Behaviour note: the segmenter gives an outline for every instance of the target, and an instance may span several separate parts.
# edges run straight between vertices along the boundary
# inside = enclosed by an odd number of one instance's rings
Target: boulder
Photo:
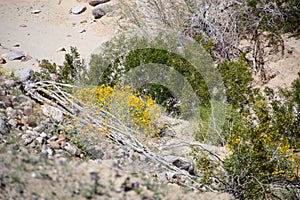
[[[98,19],[102,17],[108,13],[112,11],[112,5],[109,1],[108,3],[102,4],[99,5],[95,7],[92,11],[92,13],[95,19]]]
[[[104,3],[108,2],[109,1],[111,0],[88,0],[89,5],[94,6]]]
[[[86,10],[86,6],[82,5],[77,5],[79,6],[74,7],[71,9],[71,13],[76,15],[80,14]]]

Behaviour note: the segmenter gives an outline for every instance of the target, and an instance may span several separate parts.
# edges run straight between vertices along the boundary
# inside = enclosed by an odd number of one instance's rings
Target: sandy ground
[[[59,64],[63,63],[65,51],[57,51],[61,48],[65,48],[68,52],[71,46],[77,47],[83,59],[88,58],[93,51],[102,43],[113,37],[117,30],[116,26],[117,18],[112,16],[107,15],[95,21],[92,15],[92,8],[86,1],[66,0],[0,0],[0,17],[1,15],[0,25],[1,29],[0,34],[0,55],[4,56],[10,51],[21,51],[33,58],[25,63],[18,60],[9,62],[6,58],[7,63],[2,66],[12,71],[18,68],[29,67],[37,70],[38,63],[37,60],[48,59]],[[85,5],[88,10],[78,15],[69,14],[70,9],[78,5]],[[41,10],[40,14],[32,14],[31,11],[35,9]],[[83,28],[86,32],[79,33]],[[21,27],[25,25],[27,27]]]

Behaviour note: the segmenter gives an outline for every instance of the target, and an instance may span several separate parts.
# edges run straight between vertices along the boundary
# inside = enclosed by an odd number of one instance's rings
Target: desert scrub
[[[31,79],[38,81],[42,81],[48,80],[55,81],[60,83],[64,83],[73,84],[82,79],[85,73],[85,69],[84,65],[83,60],[80,59],[80,55],[78,52],[76,47],[71,47],[70,52],[70,53],[65,54],[65,60],[63,64],[64,65],[57,65],[56,63],[52,63],[48,60],[44,59],[41,62],[40,66],[40,70],[39,72],[35,72],[33,78]]]
[[[207,85],[211,85],[218,86],[220,82],[218,77],[215,72],[212,64],[212,60],[199,43],[195,41],[191,42],[187,42],[182,45],[182,53],[178,46],[181,41],[177,38],[181,37],[173,33],[167,34],[162,33],[151,39],[150,37],[134,35],[133,37],[127,38],[124,36],[120,36],[109,42],[103,46],[103,51],[101,55],[92,55],[89,71],[87,73],[85,83],[89,85],[100,85],[104,84],[112,86],[119,85],[124,85],[124,77],[129,74],[131,79],[130,81],[134,80],[134,85],[138,86],[136,89],[142,93],[148,95],[158,103],[163,106],[168,113],[174,113],[182,116],[188,118],[189,115],[184,113],[180,108],[187,105],[182,105],[182,98],[189,98],[191,105],[197,98],[197,104],[209,107],[211,97],[209,89]],[[157,73],[162,77],[166,77],[163,81],[168,81],[168,85],[155,84]],[[196,97],[190,98],[185,92],[188,84],[196,95]],[[183,97],[172,96],[173,89],[182,91]],[[185,77],[186,83],[179,79],[174,80],[173,77],[178,77],[180,76]],[[197,58],[193,57],[195,52],[199,52]],[[139,85],[138,83],[144,83]]]
[[[82,100],[85,104],[93,107],[98,112],[94,112],[94,115],[100,114],[104,109],[120,120],[127,126],[136,130],[140,131],[148,136],[152,136],[158,133],[154,125],[160,117],[161,113],[161,108],[157,105],[155,101],[148,96],[142,95],[137,91],[133,91],[129,86],[117,87],[103,85],[98,87],[83,88],[76,91],[76,95],[78,99]]]
[[[267,199],[275,196],[276,190],[271,186],[274,184],[287,184],[297,179],[297,175],[294,173],[295,163],[289,136],[288,138],[289,125],[293,123],[293,119],[289,116],[277,115],[275,110],[272,116],[265,101],[266,100],[262,99],[253,106],[255,117],[251,119],[247,113],[235,114],[233,111],[227,122],[227,132],[229,136],[226,145],[229,153],[224,165],[228,175],[228,190],[233,193],[235,197],[242,199],[262,198]],[[241,116],[244,114],[248,117]]]

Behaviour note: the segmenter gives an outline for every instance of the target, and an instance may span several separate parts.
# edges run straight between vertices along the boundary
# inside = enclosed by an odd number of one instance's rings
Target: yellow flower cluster
[[[102,110],[106,110],[116,117],[120,120],[127,126],[131,127],[148,135],[155,135],[157,132],[154,127],[153,124],[157,121],[161,114],[161,109],[159,105],[153,100],[148,96],[142,95],[128,86],[120,87],[114,87],[108,86],[102,85],[104,86],[89,88],[82,88],[76,92],[76,97],[88,105],[92,107],[99,111],[94,114],[100,113]]]

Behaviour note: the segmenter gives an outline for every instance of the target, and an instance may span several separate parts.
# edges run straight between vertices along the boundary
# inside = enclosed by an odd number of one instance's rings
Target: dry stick
[[[53,106],[55,106],[61,110],[65,115],[70,115],[79,118],[79,122],[83,124],[93,124],[94,128],[96,126],[102,128],[108,127],[105,131],[106,136],[120,144],[125,145],[129,147],[137,152],[142,154],[148,158],[154,161],[161,163],[169,169],[175,172],[184,176],[193,183],[198,184],[198,186],[205,187],[211,191],[215,191],[209,187],[204,185],[200,185],[195,180],[200,177],[191,175],[187,172],[166,161],[162,158],[151,151],[148,147],[144,145],[134,136],[137,132],[129,127],[125,126],[117,117],[106,111],[103,110],[99,112],[103,115],[101,115],[96,117],[89,113],[85,114],[81,116],[78,116],[75,111],[72,112],[64,107],[63,106],[69,106],[66,104],[69,104],[76,108],[80,113],[84,113],[85,110],[90,109],[93,114],[97,110],[85,105],[72,95],[64,91],[61,87],[66,87],[70,88],[73,86],[66,84],[61,84],[53,82],[41,81],[42,82],[30,83],[23,83],[26,85],[24,87],[26,92],[33,98],[41,102],[47,102]],[[41,95],[38,91],[41,91],[49,96],[50,96],[51,100]],[[104,126],[100,123],[109,120],[108,124]],[[192,189],[196,189],[195,187],[185,184],[185,186]],[[49,89],[49,85],[50,86],[56,89],[55,90]],[[120,127],[123,127],[124,130],[121,130]],[[57,103],[53,103],[53,99]],[[59,106],[60,103],[62,106]]]

